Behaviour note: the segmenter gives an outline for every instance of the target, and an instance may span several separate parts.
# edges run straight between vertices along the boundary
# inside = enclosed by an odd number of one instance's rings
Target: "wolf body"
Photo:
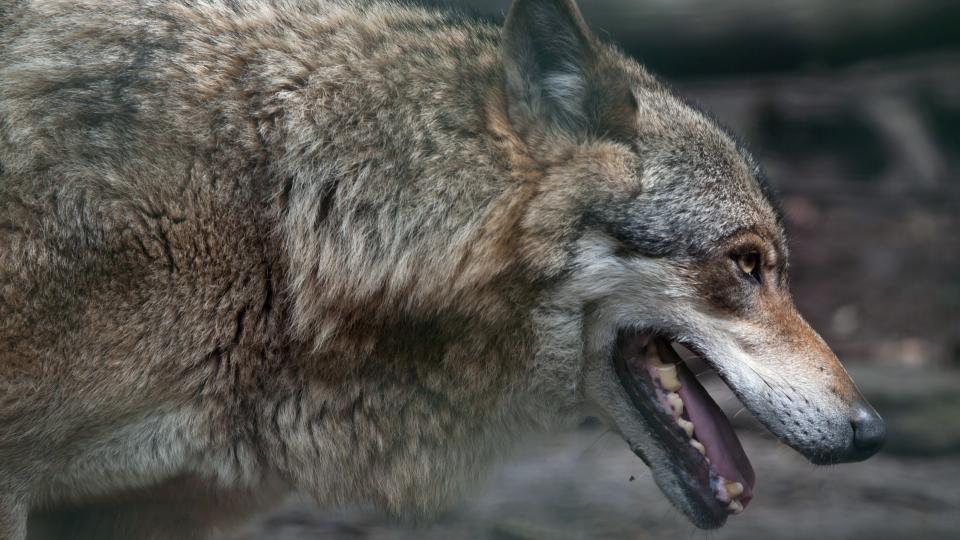
[[[783,276],[770,280],[767,308],[745,314],[755,300],[709,265],[714,254],[750,230],[785,272],[781,224],[752,160],[730,137],[627,57],[593,39],[571,2],[518,0],[504,29],[444,13],[385,2],[252,1],[0,2],[0,538],[42,535],[103,538],[199,538],[293,490],[326,504],[365,503],[402,516],[429,515],[448,503],[520,434],[573,425],[589,414],[601,415],[654,469],[665,492],[701,526],[717,526],[685,500],[663,453],[610,381],[609,351],[619,325],[659,324],[681,333],[694,315],[710,337],[703,347],[726,347],[731,356],[774,350],[788,360],[753,365],[758,380],[732,365],[717,368],[772,431],[806,454],[840,461],[851,451],[850,412],[861,400],[833,355],[792,309]],[[785,417],[819,428],[820,436],[804,436]],[[818,409],[793,407],[807,387]]]

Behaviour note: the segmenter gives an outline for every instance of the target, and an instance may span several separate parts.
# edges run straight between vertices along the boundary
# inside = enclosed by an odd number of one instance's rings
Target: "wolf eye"
[[[738,267],[743,273],[748,275],[759,282],[760,280],[760,255],[756,252],[748,252],[735,255],[733,257]]]

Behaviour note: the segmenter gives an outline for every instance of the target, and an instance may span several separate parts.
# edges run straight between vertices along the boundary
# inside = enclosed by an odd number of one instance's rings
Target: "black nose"
[[[851,421],[854,433],[854,447],[851,457],[854,461],[864,460],[878,452],[883,445],[886,436],[885,423],[878,413],[869,405],[863,404],[855,411]]]

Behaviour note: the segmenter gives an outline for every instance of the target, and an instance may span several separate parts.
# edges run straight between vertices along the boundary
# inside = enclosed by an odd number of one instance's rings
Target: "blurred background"
[[[791,283],[800,310],[831,344],[888,424],[888,444],[880,455],[862,464],[817,468],[763,432],[722,385],[712,381],[707,387],[735,420],[757,473],[756,497],[747,511],[717,532],[698,532],[663,499],[644,467],[619,438],[593,425],[528,444],[435,525],[400,525],[363,510],[324,513],[295,500],[237,536],[233,540],[322,538],[519,540],[609,538],[655,539],[730,538],[839,539],[960,538],[960,1],[945,0],[579,0],[586,19],[598,34],[623,48],[739,134],[762,163],[782,199],[792,247]],[[509,0],[432,1],[502,18]]]

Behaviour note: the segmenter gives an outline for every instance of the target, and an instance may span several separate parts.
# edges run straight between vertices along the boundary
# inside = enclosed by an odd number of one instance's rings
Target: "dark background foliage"
[[[725,538],[955,538],[960,526],[960,179],[960,4],[951,0],[874,0],[866,3],[828,0],[580,0],[585,17],[598,34],[636,57],[739,134],[761,161],[782,198],[792,246],[791,284],[801,310],[834,348],[889,423],[889,445],[877,458],[862,464],[817,469],[764,434],[729,395],[718,400],[733,414],[758,473],[757,497],[746,513],[715,534],[698,533],[661,498],[644,468],[617,437],[592,426],[527,446],[469,499],[434,526],[411,529],[362,511],[323,513],[297,502],[248,531],[243,538]],[[430,1],[497,18],[508,8],[509,0]],[[723,396],[723,388],[713,383],[710,391]]]

